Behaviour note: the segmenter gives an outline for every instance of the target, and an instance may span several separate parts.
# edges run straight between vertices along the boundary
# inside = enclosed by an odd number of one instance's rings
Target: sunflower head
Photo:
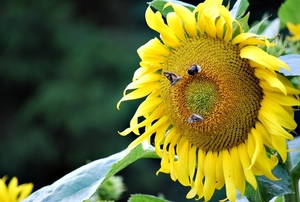
[[[136,70],[131,83],[126,87],[123,97],[118,104],[123,101],[146,97],[137,110],[130,122],[130,127],[119,134],[126,135],[132,132],[140,136],[129,147],[135,146],[155,134],[154,142],[157,153],[162,158],[160,172],[169,173],[173,181],[177,180],[185,186],[192,187],[186,198],[203,197],[206,201],[210,200],[215,190],[225,186],[227,197],[230,201],[235,201],[237,188],[244,195],[246,182],[250,183],[256,190],[257,184],[255,176],[264,175],[270,179],[277,180],[271,171],[277,163],[277,152],[285,162],[286,156],[286,140],[294,137],[288,132],[295,129],[296,124],[293,118],[293,106],[299,106],[300,102],[295,95],[300,93],[287,79],[277,72],[282,68],[289,69],[286,63],[266,52],[267,47],[274,45],[263,36],[248,32],[241,24],[238,19],[233,18],[227,7],[223,6],[220,0],[207,0],[191,10],[181,5],[173,3],[168,3],[163,7],[172,9],[164,18],[160,11],[154,12],[149,6],[146,11],[146,20],[149,27],[160,34],[160,39],[154,38],[138,49],[138,53],[141,59],[140,68]],[[139,134],[139,128],[145,127],[145,133]]]

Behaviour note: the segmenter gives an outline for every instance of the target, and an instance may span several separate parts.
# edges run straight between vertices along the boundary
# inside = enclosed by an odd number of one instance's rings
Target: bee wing
[[[190,123],[199,122],[203,122],[204,118],[203,120],[203,117],[197,114],[193,114],[189,117],[188,122]]]

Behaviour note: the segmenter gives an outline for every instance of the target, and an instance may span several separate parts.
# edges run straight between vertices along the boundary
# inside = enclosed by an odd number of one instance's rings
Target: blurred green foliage
[[[134,135],[122,138],[117,132],[126,128],[139,102],[123,103],[121,112],[116,109],[116,104],[121,97],[125,87],[130,81],[134,72],[138,67],[139,60],[136,49],[155,35],[148,29],[144,20],[144,12],[147,6],[145,2],[135,3],[131,1],[70,1],[47,0],[43,1],[31,0],[7,0],[0,3],[1,12],[0,23],[0,82],[1,86],[0,113],[0,175],[18,176],[21,182],[34,182],[34,190],[52,183],[64,175],[91,160],[105,157],[124,149],[134,139]],[[172,182],[167,175],[161,178],[155,177],[155,173],[159,168],[159,160],[145,160],[121,172],[129,192],[124,195],[124,201],[128,198],[130,193],[138,193],[157,194],[165,188],[158,186],[152,186],[157,183],[162,184],[163,178],[166,184],[172,183],[182,190],[181,185]],[[184,199],[186,191],[177,196]]]
[[[20,183],[33,182],[35,190],[41,187],[52,183],[64,175],[89,161],[108,156],[125,148],[135,137],[131,135],[125,138],[118,135],[117,131],[126,128],[140,101],[124,103],[120,112],[116,108],[116,104],[121,97],[125,86],[130,82],[133,73],[139,66],[139,59],[136,53],[137,48],[157,35],[147,27],[144,18],[144,12],[147,6],[146,1],[122,0],[103,1],[95,0],[66,0],[62,1],[54,0],[2,0],[0,4],[0,108],[0,177],[6,175],[19,177]],[[165,195],[167,199],[177,201],[184,201],[188,189],[177,183],[173,183],[168,175],[161,174],[155,178],[155,173],[159,168],[159,161],[146,159],[138,162],[130,166],[120,173],[124,178],[128,191],[123,199],[126,201],[130,193],[140,193],[157,195],[161,193]],[[195,5],[200,1],[188,1]]]

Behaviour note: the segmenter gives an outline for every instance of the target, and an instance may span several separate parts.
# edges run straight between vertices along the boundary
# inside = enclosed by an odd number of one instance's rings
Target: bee
[[[170,81],[171,86],[176,84],[178,81],[182,79],[182,77],[180,77],[173,73],[169,72],[164,72],[164,76]]]
[[[194,75],[200,72],[201,71],[201,67],[199,65],[193,64],[193,66],[192,64],[188,70],[188,74],[190,75]]]
[[[188,122],[190,123],[199,122],[203,122],[204,118],[203,120],[203,117],[197,114],[194,114],[194,113],[189,117]]]

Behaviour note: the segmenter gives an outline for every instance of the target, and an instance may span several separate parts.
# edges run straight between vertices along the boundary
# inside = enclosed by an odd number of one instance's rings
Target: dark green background
[[[64,175],[89,161],[108,156],[125,148],[135,138],[134,134],[123,138],[116,132],[126,128],[140,101],[127,102],[121,105],[121,111],[116,110],[116,104],[122,96],[123,89],[131,81],[133,73],[139,66],[139,60],[136,49],[158,34],[148,28],[144,19],[144,15],[147,5],[145,1],[123,0],[102,1],[98,0],[43,0],[1,0],[0,5],[0,157],[0,175],[18,176],[20,183],[33,182],[35,190],[52,183]],[[185,201],[185,196],[189,189],[171,181],[169,175],[161,174],[156,178],[155,173],[159,168],[159,161],[146,159],[135,163],[121,172],[128,189],[122,200],[126,201],[130,193],[158,194],[163,193],[167,199],[175,201]],[[256,1],[250,1],[251,7],[251,22],[259,19],[266,10],[275,18],[277,9],[281,1]],[[200,1],[187,1],[195,5]]]

